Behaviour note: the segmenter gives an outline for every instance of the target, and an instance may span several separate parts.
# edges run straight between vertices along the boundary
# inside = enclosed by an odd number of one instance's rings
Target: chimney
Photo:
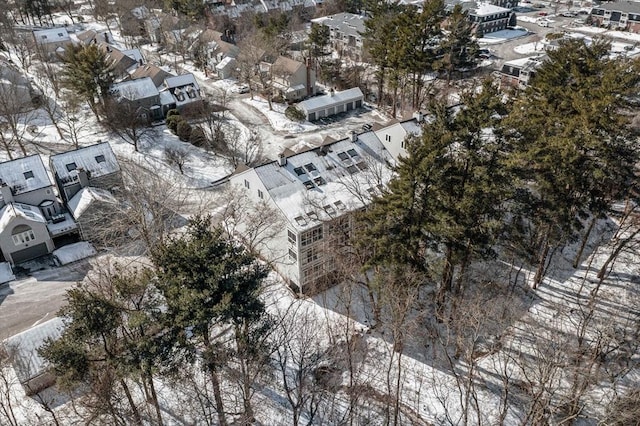
[[[278,164],[280,167],[284,167],[287,163],[287,159],[285,155],[282,153],[280,153],[278,159]]]
[[[423,113],[419,110],[413,113],[413,118],[419,123],[421,123],[424,119]]]
[[[104,35],[104,39],[106,43],[109,43],[109,36],[107,32],[105,32]]]
[[[13,202],[13,195],[11,189],[6,183],[2,183],[0,187],[0,194],[1,194],[5,204],[9,204],[9,203]]]
[[[77,168],[78,176],[78,180],[82,189],[89,186],[89,180],[88,173],[85,169],[81,168]]]
[[[350,134],[350,139],[352,143],[353,143],[357,142],[358,138],[358,135],[356,131],[352,130]]]

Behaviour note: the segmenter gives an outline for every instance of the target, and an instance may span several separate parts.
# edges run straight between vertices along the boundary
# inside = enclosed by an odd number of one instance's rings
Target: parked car
[[[240,94],[248,93],[250,90],[249,91],[249,86],[245,84],[241,85],[234,86],[231,90],[232,92]]]
[[[564,11],[566,12],[562,12],[560,15],[564,17],[575,17],[577,14],[575,12],[569,11]]]
[[[534,9],[535,8],[539,8],[540,9],[545,7],[545,5],[541,3],[537,3],[533,4]]]
[[[362,126],[362,130],[366,132],[371,130],[372,129],[372,125],[368,123],[367,123]]]

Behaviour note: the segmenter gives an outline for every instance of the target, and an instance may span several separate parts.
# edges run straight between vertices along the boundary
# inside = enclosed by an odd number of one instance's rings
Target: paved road
[[[77,282],[83,279],[90,267],[88,261],[81,261],[72,265],[33,273],[31,277],[22,279],[0,286],[0,341],[52,318],[65,303],[64,293]]]

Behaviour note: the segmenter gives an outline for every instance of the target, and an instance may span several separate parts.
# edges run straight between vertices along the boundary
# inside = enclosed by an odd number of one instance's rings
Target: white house
[[[358,87],[338,92],[331,90],[329,94],[310,98],[301,102],[296,106],[305,114],[305,119],[309,121],[314,121],[318,119],[353,110],[362,107],[364,96],[360,89]]]
[[[340,254],[338,241],[351,231],[350,213],[362,208],[387,185],[392,176],[391,166],[396,161],[374,131],[359,134],[353,133],[347,138],[298,153],[282,154],[278,160],[252,168],[241,167],[230,179],[231,184],[244,188],[253,200],[266,202],[282,215],[287,224],[269,244],[258,248],[263,256],[273,262],[274,266],[296,291],[310,293],[333,283],[333,277]],[[390,130],[389,134],[399,135],[403,132],[407,134],[419,128],[415,118],[412,124]]]

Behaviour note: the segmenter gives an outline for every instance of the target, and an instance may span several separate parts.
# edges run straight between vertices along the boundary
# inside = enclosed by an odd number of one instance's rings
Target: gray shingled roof
[[[640,14],[640,2],[624,1],[618,1],[616,2],[608,3],[604,3],[592,9],[599,9],[613,11],[620,11],[625,13],[629,13]]]

